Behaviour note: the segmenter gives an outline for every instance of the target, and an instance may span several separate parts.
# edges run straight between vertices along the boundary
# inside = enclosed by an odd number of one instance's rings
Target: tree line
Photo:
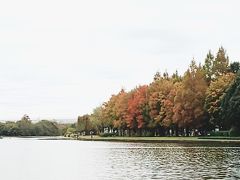
[[[163,73],[157,72],[150,84],[138,86],[128,92],[123,89],[118,93],[111,96],[111,98],[100,106],[95,108],[92,114],[88,115],[79,116],[76,126],[76,131],[80,133],[88,134],[92,132],[99,134],[109,133],[121,136],[175,136],[204,135],[216,129],[223,130],[228,130],[233,129],[239,133],[240,117],[240,75],[239,70],[240,66],[239,62],[234,62],[230,63],[229,58],[224,48],[221,46],[215,56],[210,50],[205,59],[204,64],[198,64],[193,59],[183,76],[179,75],[177,71],[170,76],[167,71]]]
[[[0,136],[55,136],[64,135],[70,127],[70,125],[64,124],[59,124],[56,122],[54,122],[46,120],[42,120],[36,123],[32,123],[28,115],[24,115],[18,122],[8,121],[4,123],[0,123]]]

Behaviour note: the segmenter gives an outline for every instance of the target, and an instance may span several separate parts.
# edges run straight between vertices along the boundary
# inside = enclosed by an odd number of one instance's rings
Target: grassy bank
[[[91,141],[106,141],[125,142],[170,142],[174,143],[181,142],[235,142],[240,143],[240,137],[107,137],[93,136],[91,139],[91,136],[82,136],[78,137],[78,140]]]

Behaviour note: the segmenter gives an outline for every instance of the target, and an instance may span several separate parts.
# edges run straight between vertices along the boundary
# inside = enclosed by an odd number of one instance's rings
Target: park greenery
[[[157,72],[154,77],[152,82],[147,85],[140,85],[130,91],[125,91],[123,88],[119,93],[112,95],[110,99],[94,109],[93,114],[87,115],[79,116],[76,124],[76,128],[71,129],[72,132],[88,135],[92,133],[105,136],[183,136],[206,135],[210,133],[212,135],[231,135],[238,136],[240,131],[240,81],[239,62],[230,61],[225,49],[221,46],[215,56],[210,50],[205,59],[204,64],[199,64],[193,59],[183,76],[179,75],[178,71],[171,75],[167,72],[161,73]]]
[[[67,129],[71,127],[73,125],[65,124],[59,124],[56,122],[54,122],[46,120],[42,120],[36,123],[32,123],[28,115],[24,115],[21,120],[20,120],[16,122],[12,121],[8,121],[4,123],[0,123],[0,136],[54,136],[65,135],[67,131]]]

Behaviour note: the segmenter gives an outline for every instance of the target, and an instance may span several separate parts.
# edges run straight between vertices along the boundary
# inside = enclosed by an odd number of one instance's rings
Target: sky
[[[163,72],[167,70],[170,74],[178,70],[180,74],[184,73],[193,58],[198,62],[203,63],[207,52],[211,49],[214,54],[221,45],[226,49],[231,61],[240,61],[240,25],[239,21],[240,15],[240,1],[236,0],[169,0],[165,1],[161,0],[100,0],[43,0],[39,1],[27,0],[0,0],[0,120],[16,120],[21,118],[24,114],[28,114],[31,119],[76,119],[78,115],[89,113],[123,88],[130,90],[138,85],[149,84],[153,79],[154,74],[158,71]]]

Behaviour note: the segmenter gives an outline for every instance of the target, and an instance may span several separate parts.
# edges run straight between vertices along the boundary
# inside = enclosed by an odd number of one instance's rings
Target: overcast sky
[[[92,109],[108,99],[113,93],[117,93],[123,86],[127,91],[138,85],[150,83],[156,71],[163,71],[167,70],[171,73],[178,69],[181,74],[185,71],[193,57],[199,62],[203,62],[206,54],[210,48],[215,54],[220,45],[226,48],[232,62],[240,59],[240,25],[239,21],[240,15],[240,1],[234,0],[140,0],[46,0],[37,1],[31,0],[0,0],[0,120],[20,119],[26,113],[33,119],[46,119],[73,118],[86,113],[91,113]]]

